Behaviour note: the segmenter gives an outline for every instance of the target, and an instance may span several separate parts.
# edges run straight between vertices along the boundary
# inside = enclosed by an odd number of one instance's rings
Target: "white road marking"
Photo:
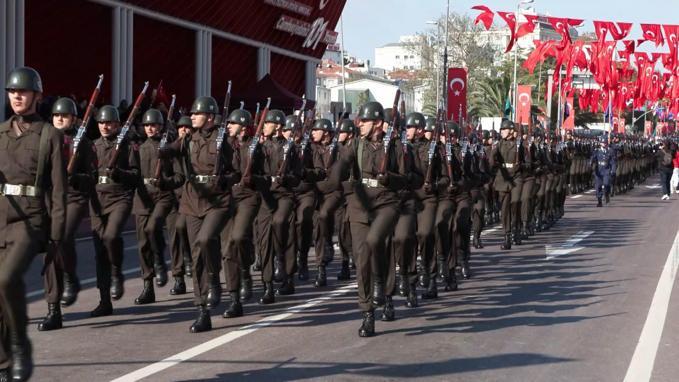
[[[31,298],[37,296],[43,295],[45,293],[44,289],[34,291],[26,293],[26,298]],[[87,285],[92,284],[96,282],[96,277],[92,277],[84,280],[80,280],[81,288]],[[132,269],[123,270],[122,274],[127,275],[142,271],[140,267],[131,268]],[[126,251],[137,248],[137,245],[129,246],[124,248],[125,252]],[[170,264],[169,260],[165,263]]]
[[[578,194],[573,196],[569,199],[577,199],[582,197],[584,195],[580,194]]]
[[[652,184],[654,185],[650,185],[644,186],[648,189],[660,189],[661,187],[661,185],[659,184]]]
[[[566,255],[584,248],[585,247],[575,247],[575,245],[586,238],[594,233],[594,231],[580,231],[572,236],[564,244],[557,246],[545,245],[546,255],[546,259],[549,260],[556,258],[557,256]]]
[[[340,296],[356,288],[356,284],[352,284],[338,289],[325,296],[309,300],[302,304],[288,308],[285,312],[272,316],[263,318],[253,324],[249,324],[184,351],[120,377],[111,382],[127,382],[136,381],[145,378],[188,360],[247,335],[285,319],[304,310],[314,307],[324,302]]]
[[[591,189],[584,192],[587,194],[594,193],[596,190],[595,189]]]
[[[674,239],[673,245],[669,253],[659,280],[650,306],[649,311],[633,356],[624,379],[625,382],[637,382],[650,381],[656,356],[661,338],[666,318],[672,290],[679,262],[676,260],[679,255],[679,230]]]

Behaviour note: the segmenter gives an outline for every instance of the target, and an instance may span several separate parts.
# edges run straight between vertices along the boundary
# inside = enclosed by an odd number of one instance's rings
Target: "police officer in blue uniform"
[[[597,200],[598,200],[597,207],[602,207],[602,199],[605,195],[605,203],[609,203],[610,198],[611,180],[611,174],[614,174],[616,166],[616,158],[614,150],[609,149],[607,137],[603,135],[599,148],[595,149],[592,155],[591,163],[595,176],[595,185]]]

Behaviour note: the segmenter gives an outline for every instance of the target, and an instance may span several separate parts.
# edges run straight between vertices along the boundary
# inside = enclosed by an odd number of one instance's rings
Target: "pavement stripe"
[[[303,304],[288,308],[285,312],[272,316],[264,318],[252,324],[247,325],[220,336],[155,363],[120,377],[111,382],[127,382],[136,381],[145,378],[188,360],[247,335],[285,319],[295,314],[318,305],[324,302],[340,296],[356,288],[356,284],[351,284],[338,289],[323,297],[309,300]]]
[[[577,194],[579,195],[575,195],[570,198],[572,199],[577,199],[582,197],[583,195],[581,194]]]
[[[661,338],[666,318],[671,295],[672,288],[674,283],[679,262],[679,230],[675,237],[673,245],[669,252],[668,256],[654,294],[649,311],[633,356],[624,379],[625,382],[637,382],[650,381],[656,356]]]
[[[594,193],[595,191],[595,189],[591,189],[584,192],[587,194]]]

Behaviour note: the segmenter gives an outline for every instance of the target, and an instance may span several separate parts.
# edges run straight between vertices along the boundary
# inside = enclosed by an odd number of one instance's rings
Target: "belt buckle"
[[[98,179],[98,183],[101,184],[109,184],[110,182],[109,177],[107,176],[99,176]]]
[[[144,178],[143,181],[144,184],[147,185],[151,185],[153,180],[156,180],[153,178]]]
[[[4,187],[3,194],[13,196],[17,196],[21,195],[23,185],[19,185],[5,184]]]

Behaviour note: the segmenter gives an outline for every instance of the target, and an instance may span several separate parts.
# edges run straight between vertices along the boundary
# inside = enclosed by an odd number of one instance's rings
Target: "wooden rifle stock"
[[[432,136],[428,153],[428,164],[427,171],[425,177],[425,184],[432,185],[432,176],[433,160],[435,152],[440,136],[440,130],[436,122],[434,132]],[[437,115],[437,121],[439,120],[442,112],[439,108]]]
[[[397,89],[395,96],[392,111],[393,109],[393,114],[391,123],[383,139],[383,143],[385,152],[380,165],[380,169],[379,173],[383,175],[387,173],[387,165],[389,162],[389,146],[391,141],[393,137],[393,132],[398,131],[397,127],[398,123],[398,115],[397,110],[401,93],[401,89]]]
[[[221,168],[221,150],[224,140],[226,133],[226,128],[228,121],[229,106],[231,95],[231,90],[232,82],[228,81],[227,89],[224,101],[223,109],[222,120],[219,127],[216,142],[217,155],[215,159],[214,175],[219,175]]]
[[[143,89],[137,97],[134,104],[132,109],[125,124],[122,128],[117,138],[116,146],[108,164],[108,169],[114,169],[116,166],[120,152],[120,148],[139,110],[141,104],[146,94],[147,89],[148,91],[149,82],[147,81],[144,85]]]
[[[258,121],[256,130],[249,147],[248,154],[248,158],[245,170],[243,174],[243,178],[250,178],[252,171],[252,163],[256,147],[259,142],[263,128],[265,118],[263,117]],[[268,113],[271,101],[271,98],[267,98],[267,103],[263,111],[262,110],[262,115],[266,115]]]
[[[154,179],[160,180],[162,175],[162,159],[160,153],[165,147],[167,143],[169,135],[169,128],[171,119],[174,112],[175,105],[176,101],[176,95],[173,94],[170,106],[168,110],[167,116],[165,122],[165,131],[161,140],[159,147],[159,154],[156,163],[154,174]]]
[[[90,119],[94,109],[94,106],[97,100],[100,93],[104,75],[100,73],[99,77],[98,82],[90,98],[90,100],[84,115],[83,119],[74,139],[73,144],[72,152],[67,165],[67,171],[68,175],[72,175],[75,169],[75,165],[78,153],[78,147],[83,136],[87,128]]]

